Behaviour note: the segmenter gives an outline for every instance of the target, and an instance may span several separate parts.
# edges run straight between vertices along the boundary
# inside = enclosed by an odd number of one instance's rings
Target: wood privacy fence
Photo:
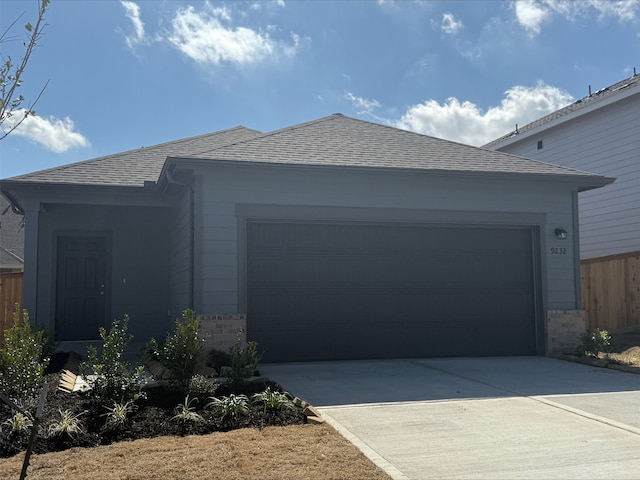
[[[2,340],[4,330],[13,326],[13,314],[15,310],[15,303],[22,305],[23,299],[23,273],[0,273],[0,340]]]
[[[586,326],[588,330],[599,328],[611,331],[627,331],[640,330],[640,252],[634,252],[623,254],[600,258],[583,260],[581,264],[582,304],[586,314]]]

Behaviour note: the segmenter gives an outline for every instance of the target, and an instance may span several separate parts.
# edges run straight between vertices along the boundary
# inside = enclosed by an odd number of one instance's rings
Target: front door
[[[55,315],[56,339],[62,341],[99,339],[98,328],[106,325],[107,317],[107,238],[103,236],[62,236],[58,236]]]

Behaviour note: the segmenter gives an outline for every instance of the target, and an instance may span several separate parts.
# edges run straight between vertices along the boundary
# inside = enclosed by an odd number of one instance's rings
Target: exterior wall
[[[579,307],[579,281],[576,274],[578,267],[575,255],[573,201],[576,194],[564,183],[491,181],[478,177],[463,179],[425,174],[377,172],[336,169],[242,165],[217,166],[201,170],[203,188],[197,195],[198,208],[202,213],[196,226],[197,236],[202,239],[201,275],[195,281],[199,289],[196,311],[201,314],[222,314],[245,313],[244,220],[248,218],[265,218],[360,221],[532,226],[540,233],[534,242],[540,250],[540,309],[572,310]],[[561,226],[569,232],[569,240],[556,240],[554,230]]]
[[[179,318],[182,311],[191,306],[191,255],[190,251],[192,247],[191,202],[189,190],[185,189],[176,201],[176,205],[171,209],[169,233],[170,253],[169,267],[170,271],[170,316]]]
[[[166,208],[100,206],[92,205],[87,206],[50,204],[40,212],[39,218],[36,284],[37,288],[37,324],[54,327],[56,248],[56,238],[58,234],[78,234],[97,233],[106,234],[110,240],[111,284],[106,287],[111,297],[110,318],[121,318],[126,314],[130,315],[129,330],[134,336],[134,341],[144,343],[152,336],[163,337],[173,321],[168,318],[169,299],[169,250]]]
[[[611,104],[555,126],[542,127],[533,133],[526,132],[521,139],[514,138],[493,149],[559,165],[618,178],[614,183],[603,188],[580,193],[580,221],[581,257],[586,259],[640,250],[640,92],[619,102]],[[542,141],[542,149],[537,149],[538,141]]]

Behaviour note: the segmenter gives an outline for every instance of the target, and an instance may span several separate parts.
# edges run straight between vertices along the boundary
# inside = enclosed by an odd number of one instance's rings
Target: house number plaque
[[[551,247],[550,249],[550,253],[553,255],[566,255],[567,253],[567,248],[565,247]]]

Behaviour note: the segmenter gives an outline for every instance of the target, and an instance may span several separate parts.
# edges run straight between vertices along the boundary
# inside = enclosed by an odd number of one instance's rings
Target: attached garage
[[[193,308],[200,317],[207,348],[227,349],[238,341],[257,340],[265,362],[456,356],[540,355],[567,347],[576,335],[563,318],[581,319],[577,193],[608,185],[614,179],[439,139],[336,114],[266,133],[239,127],[3,180],[0,190],[25,217],[25,305],[39,325],[55,329],[56,340],[87,340],[99,322],[129,314],[131,331],[142,344],[151,336],[161,339],[184,309]],[[60,280],[68,277],[64,264],[74,256],[62,248],[66,239],[107,239],[99,291],[87,287],[77,296]],[[92,325],[69,328],[88,319],[64,307],[69,296],[76,305],[87,305],[97,293],[104,304]]]
[[[265,352],[265,361],[291,361],[448,356],[536,355],[536,266],[534,262],[534,231],[530,228],[502,228],[408,224],[382,224],[275,222],[247,222],[247,313],[249,338],[258,341]]]

